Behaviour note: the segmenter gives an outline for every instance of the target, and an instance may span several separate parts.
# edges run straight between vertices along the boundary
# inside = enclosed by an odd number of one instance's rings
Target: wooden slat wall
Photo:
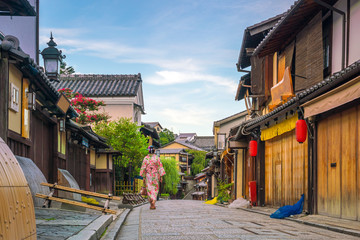
[[[327,210],[327,192],[328,186],[327,177],[328,173],[327,154],[328,143],[327,141],[328,137],[327,126],[327,119],[324,120],[318,124],[318,140],[317,138],[318,143],[317,150],[318,154],[317,158],[318,166],[318,173],[317,182],[318,180],[317,192],[318,200],[317,198],[318,204],[318,213],[321,214],[325,214]]]
[[[318,174],[318,213],[325,215],[354,220],[360,220],[360,206],[359,202],[360,198],[359,179],[360,170],[359,163],[359,155],[360,145],[359,141],[360,113],[359,107],[354,107],[345,111],[333,115],[319,122],[318,127]],[[336,163],[336,166],[330,166]]]
[[[265,205],[278,206],[291,205],[297,202],[300,198],[303,192],[305,195],[304,209],[307,209],[307,197],[306,193],[308,188],[307,183],[307,141],[300,145],[295,138],[295,130],[284,134],[275,138],[266,141],[265,146]]]
[[[306,79],[299,77],[295,77],[295,92],[297,92],[315,84],[323,80],[323,60],[322,37],[322,16],[321,12],[316,15],[300,33],[296,37],[295,69],[295,74],[298,76],[306,77]]]

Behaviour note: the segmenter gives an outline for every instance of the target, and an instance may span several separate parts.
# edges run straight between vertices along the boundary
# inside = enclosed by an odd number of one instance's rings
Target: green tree
[[[67,65],[65,61],[61,61],[60,66],[60,74],[63,74],[67,75],[74,74],[75,72],[74,68],[71,66],[67,67]]]
[[[163,146],[175,140],[175,136],[173,132],[170,130],[166,128],[161,132],[159,133],[160,141],[161,146]]]
[[[148,145],[148,138],[141,134],[139,130],[140,126],[135,123],[131,122],[130,118],[121,118],[115,121],[105,122],[100,122],[94,126],[94,131],[98,134],[106,138],[109,145],[115,150],[119,151],[121,154],[115,162],[118,166],[123,167],[127,167],[131,161],[132,171],[133,175],[138,174],[142,163],[143,158],[147,155],[148,151],[147,149]]]
[[[180,181],[180,176],[178,170],[177,162],[175,158],[173,157],[161,157],[161,161],[163,165],[166,174],[164,175],[163,180],[164,187],[163,189],[165,193],[174,194],[178,193],[177,192],[177,186]]]
[[[205,151],[201,151],[190,149],[185,150],[194,157],[193,161],[191,165],[191,175],[195,176],[196,174],[200,173],[202,169],[204,169],[207,165],[208,161],[207,163],[206,158],[205,160],[206,153]]]

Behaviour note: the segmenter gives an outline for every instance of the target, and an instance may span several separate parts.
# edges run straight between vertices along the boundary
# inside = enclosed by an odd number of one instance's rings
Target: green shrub
[[[218,201],[222,203],[222,202],[226,202],[231,199],[230,193],[233,183],[229,183],[227,184],[221,181],[218,181]]]
[[[175,158],[173,157],[169,158],[161,157],[161,161],[164,168],[166,174],[163,177],[163,183],[164,185],[163,190],[165,193],[172,194],[176,194],[177,192],[177,186],[180,181],[180,177],[177,162]]]

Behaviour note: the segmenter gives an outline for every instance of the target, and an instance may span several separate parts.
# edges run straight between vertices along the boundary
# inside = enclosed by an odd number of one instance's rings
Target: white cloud
[[[181,84],[193,82],[208,82],[218,86],[222,86],[227,88],[229,92],[234,93],[236,89],[237,85],[233,80],[225,77],[208,74],[205,74],[197,72],[189,72],[167,71],[158,71],[155,75],[150,77],[146,79],[146,82],[156,85],[166,85]]]

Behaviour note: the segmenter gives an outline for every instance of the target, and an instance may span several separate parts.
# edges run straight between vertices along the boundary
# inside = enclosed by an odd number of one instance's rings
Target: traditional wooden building
[[[278,206],[294,204],[304,192],[306,201],[304,208],[311,212],[342,218],[360,220],[359,202],[360,198],[359,181],[356,180],[359,170],[355,166],[359,165],[358,144],[359,107],[358,102],[360,92],[358,86],[360,66],[360,50],[356,44],[360,39],[360,35],[356,27],[357,21],[360,17],[360,9],[356,1],[321,1],[299,0],[287,11],[254,50],[251,56],[251,74],[250,79],[252,99],[251,119],[240,125],[233,139],[238,140],[250,135],[258,144],[258,150],[255,157],[258,202],[265,205]],[[306,119],[308,139],[302,143],[297,142],[295,129],[298,119]]]
[[[188,141],[184,140],[174,140],[174,141],[167,144],[160,148],[159,149],[160,156],[169,157],[174,157],[178,163],[179,169],[181,172],[185,173],[185,172],[190,175],[190,167],[192,163],[193,157],[192,155],[186,152],[186,149],[190,149],[200,151],[204,151],[204,150],[189,143]]]
[[[243,176],[245,171],[243,170],[246,165],[243,151],[247,149],[247,141],[239,142],[230,142],[231,138],[230,131],[233,127],[237,126],[244,121],[247,115],[247,111],[243,111],[214,122],[213,127],[215,151],[217,153],[213,155],[213,159],[211,162],[211,168],[208,169],[208,173],[212,173],[213,175],[208,182],[211,190],[210,196],[214,198],[217,194],[217,183],[218,179],[227,183],[234,183],[232,191],[234,198],[238,198],[246,195],[244,186]]]
[[[1,137],[5,139],[12,152],[16,155],[31,158],[43,173],[49,182],[57,182],[57,168],[62,166],[63,156],[61,149],[63,142],[59,141],[57,137],[61,135],[60,122],[64,123],[64,119],[78,116],[65,97],[61,95],[55,90],[50,81],[42,70],[28,55],[23,52],[19,46],[19,42],[16,37],[10,36],[0,37],[1,45],[1,72],[0,86],[2,94],[0,104],[1,118]]]
[[[6,141],[12,151],[16,155],[32,159],[44,175],[47,181],[51,183],[58,182],[58,169],[67,169],[74,177],[82,190],[96,190],[95,186],[104,191],[103,183],[107,186],[107,191],[113,192],[113,181],[110,176],[103,182],[99,172],[97,179],[93,172],[91,176],[90,152],[108,148],[104,140],[91,131],[90,127],[78,125],[69,119],[77,116],[76,111],[70,106],[70,102],[54,88],[52,83],[38,65],[26,54],[19,47],[19,43],[16,37],[10,36],[0,36],[1,46],[1,88],[3,100],[0,105],[2,115],[1,135]],[[112,172],[111,168],[105,167],[106,171]],[[110,155],[102,151],[101,155]]]
[[[159,126],[152,123],[148,124],[149,123],[142,123],[142,127],[140,129],[140,133],[141,131],[143,135],[149,137],[149,139],[148,143],[156,148],[156,149],[160,147],[160,142],[159,131]]]

